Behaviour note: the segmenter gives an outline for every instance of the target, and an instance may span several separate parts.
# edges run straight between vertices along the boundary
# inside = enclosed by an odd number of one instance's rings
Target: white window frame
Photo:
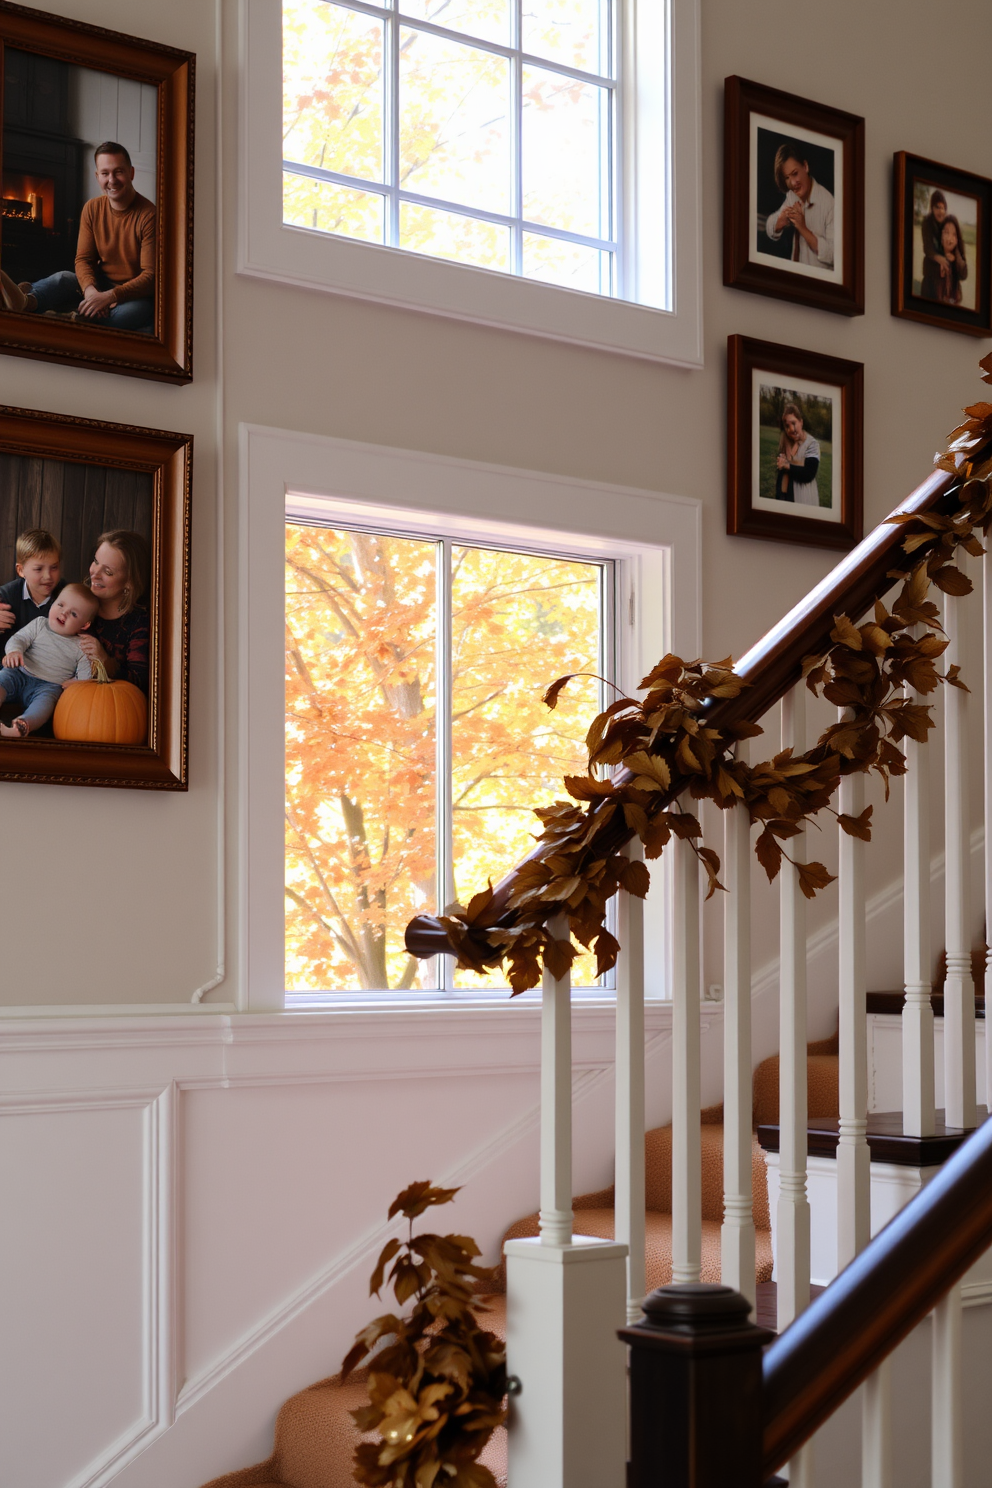
[[[369,300],[686,367],[703,366],[700,78],[700,0],[618,0],[621,103],[618,183],[623,261],[621,275],[631,299],[600,296],[282,223],[282,148],[281,6],[277,0],[242,0],[238,271],[246,275]]]
[[[666,649],[693,657],[700,653],[701,504],[693,499],[321,436],[245,424],[240,427],[241,514],[240,611],[240,762],[241,902],[239,1009],[279,1012],[286,1007],[284,907],[285,714],[283,706],[285,667],[283,561],[287,496],[318,498],[344,524],[403,526],[410,533],[443,530],[457,539],[549,549],[563,554],[614,560],[617,586],[617,684],[633,692],[642,676]],[[670,899],[662,874],[656,874],[650,897],[646,954],[648,997],[667,999],[671,983],[669,919]],[[506,993],[338,993],[324,1005],[344,1009],[405,1005],[506,1006]]]

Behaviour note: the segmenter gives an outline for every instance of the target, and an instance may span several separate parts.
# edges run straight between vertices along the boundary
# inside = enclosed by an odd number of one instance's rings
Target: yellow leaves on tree
[[[298,990],[407,988],[420,984],[420,967],[402,948],[402,928],[416,911],[437,908],[436,773],[436,555],[434,543],[297,525],[287,528],[286,817],[287,985]],[[599,696],[598,681],[586,676],[550,725],[537,680],[548,660],[578,669],[598,657],[598,571],[593,565],[457,546],[452,551],[451,727],[454,888],[506,872],[533,846],[533,804],[552,800],[561,775],[584,764],[582,734]]]

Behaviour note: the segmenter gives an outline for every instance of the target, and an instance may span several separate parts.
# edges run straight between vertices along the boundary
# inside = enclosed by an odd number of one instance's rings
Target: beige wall
[[[812,5],[766,0],[702,0],[705,370],[690,372],[236,276],[236,3],[223,0],[225,90],[221,158],[217,160],[215,5],[212,0],[175,0],[167,8],[140,0],[60,0],[62,12],[197,51],[196,381],[186,390],[0,357],[0,396],[5,403],[190,431],[195,434],[191,789],[188,797],[4,784],[2,914],[19,932],[4,948],[0,998],[4,1004],[184,1002],[213,978],[226,941],[228,974],[206,1000],[236,1001],[237,890],[236,739],[237,425],[251,421],[694,496],[704,504],[704,638],[707,655],[739,654],[831,566],[819,552],[725,536],[725,341],[733,331],[864,361],[866,370],[866,518],[872,524],[928,472],[934,448],[977,389],[975,365],[984,343],[893,319],[889,313],[890,160],[900,147],[979,172],[988,172],[984,32],[990,28],[986,0],[949,0],[941,12],[941,33],[957,39],[953,76],[934,60],[932,7],[906,0],[894,24],[892,7],[834,0]],[[721,285],[722,78],[734,72],[867,117],[867,315],[852,320],[725,289]],[[218,915],[219,841],[228,872],[226,915]],[[217,181],[222,182],[223,273],[217,278]],[[223,717],[221,652],[226,665],[227,756],[217,754]],[[223,645],[214,619],[226,593],[228,614]],[[224,552],[215,541],[222,504]]]

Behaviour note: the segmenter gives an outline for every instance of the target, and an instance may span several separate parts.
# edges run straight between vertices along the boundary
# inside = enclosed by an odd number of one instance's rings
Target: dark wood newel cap
[[[744,1296],[727,1285],[706,1283],[680,1285],[666,1285],[652,1292],[643,1303],[643,1310],[650,1325],[670,1329],[684,1328],[693,1331],[708,1327],[726,1327],[748,1322],[750,1305]]]
[[[663,1286],[650,1294],[642,1305],[646,1320],[620,1331],[620,1337],[628,1344],[696,1353],[723,1352],[760,1348],[775,1336],[773,1332],[750,1322],[751,1306],[746,1297],[729,1286],[708,1283]]]

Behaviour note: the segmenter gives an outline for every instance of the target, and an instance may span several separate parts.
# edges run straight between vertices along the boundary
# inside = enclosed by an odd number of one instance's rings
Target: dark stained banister
[[[855,622],[877,598],[882,598],[893,585],[892,570],[907,571],[915,561],[899,551],[905,534],[902,525],[882,522],[734,666],[735,672],[749,684],[736,698],[718,700],[709,710],[707,722],[716,727],[759,719],[799,680],[805,656],[827,652],[835,615],[846,614]],[[954,509],[950,496],[961,477],[938,469],[893,510],[899,512],[922,513]],[[419,915],[409,921],[404,941],[409,954],[422,958],[452,951],[444,930],[435,916]],[[516,875],[515,868],[496,885],[494,898],[485,919],[488,925],[512,924],[513,914],[504,908]],[[634,835],[617,818],[594,845],[596,854],[624,845]],[[676,796],[685,784],[678,783],[669,796]],[[548,904],[547,916],[555,912],[555,905]],[[979,452],[972,452],[970,458],[977,461]],[[617,779],[629,778],[625,770]]]
[[[770,1474],[793,1454],[921,1321],[992,1243],[992,1121],[986,1121],[928,1183],[889,1223],[810,1306],[769,1347],[764,1357],[762,1391],[764,1473]]]

